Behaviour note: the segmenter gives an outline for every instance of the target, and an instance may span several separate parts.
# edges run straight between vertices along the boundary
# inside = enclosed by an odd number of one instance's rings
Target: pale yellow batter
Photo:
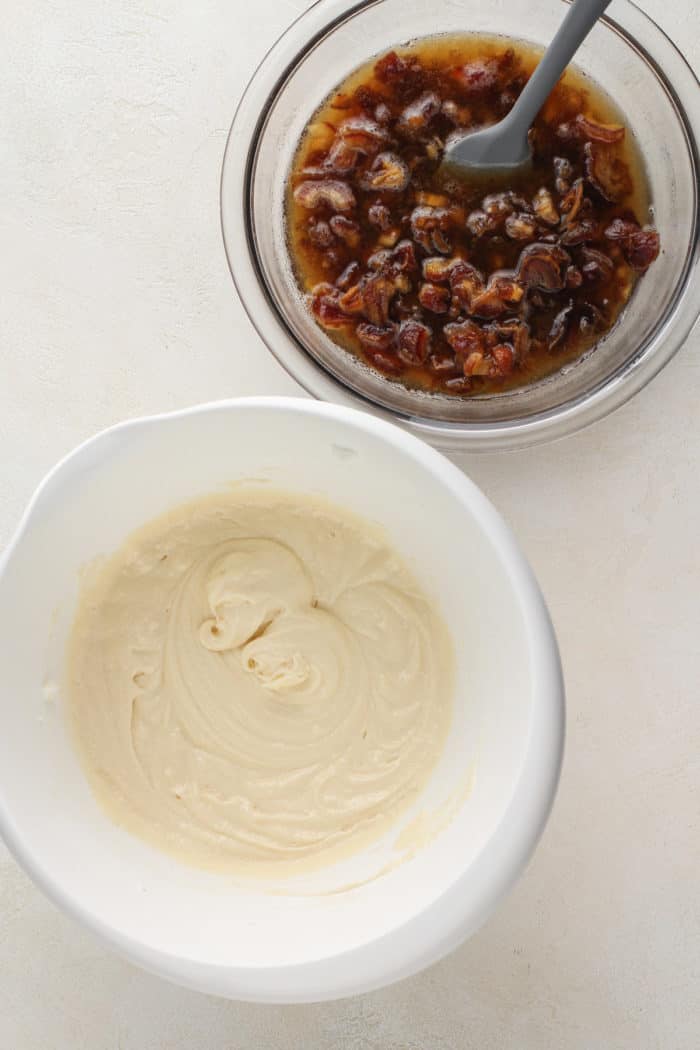
[[[68,690],[74,731],[89,779],[99,800],[119,825],[191,863],[253,875],[280,875],[332,863],[381,835],[420,793],[441,753],[451,717],[453,652],[447,629],[381,531],[339,508],[308,497],[249,486],[183,506],[137,531],[84,588],[69,645]]]

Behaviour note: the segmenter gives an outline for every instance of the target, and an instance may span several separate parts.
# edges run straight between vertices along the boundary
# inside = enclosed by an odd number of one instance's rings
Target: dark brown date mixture
[[[388,54],[350,78],[317,112],[300,145],[291,177],[288,214],[290,249],[298,280],[317,322],[343,347],[408,386],[458,395],[494,392],[535,380],[592,347],[613,326],[637,279],[659,254],[659,234],[643,224],[646,188],[641,163],[607,99],[571,70],[557,86],[532,130],[533,165],[511,177],[509,185],[446,180],[438,170],[446,137],[456,129],[477,127],[501,119],[517,97],[538,58],[524,46],[507,46],[484,39],[451,37]]]

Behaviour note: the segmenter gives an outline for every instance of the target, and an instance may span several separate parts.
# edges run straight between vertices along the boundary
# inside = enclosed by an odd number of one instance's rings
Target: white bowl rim
[[[95,917],[66,887],[58,884],[36,858],[0,796],[0,834],[20,865],[53,903],[101,937],[122,956],[153,973],[198,991],[249,1001],[280,1003],[323,1001],[363,993],[411,975],[443,957],[481,926],[523,871],[543,831],[554,800],[563,758],[565,719],[564,686],[556,638],[539,586],[511,531],[485,495],[455,464],[423,441],[394,424],[353,408],[302,398],[261,396],[215,401],[170,412],[126,420],[93,435],[60,460],[39,483],[6,550],[0,556],[0,581],[21,543],[49,485],[68,468],[76,466],[86,453],[119,436],[211,412],[234,412],[240,409],[295,412],[344,422],[389,443],[435,474],[492,538],[524,615],[531,668],[533,707],[529,736],[514,794],[502,818],[481,853],[439,898],[401,925],[381,937],[346,952],[308,962],[275,967],[244,968],[208,964],[169,954],[129,937]],[[468,880],[471,887],[466,899],[463,891]]]

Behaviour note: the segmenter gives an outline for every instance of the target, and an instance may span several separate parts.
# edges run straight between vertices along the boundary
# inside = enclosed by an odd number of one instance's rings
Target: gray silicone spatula
[[[489,127],[471,132],[457,132],[447,141],[442,164],[451,174],[480,175],[521,167],[530,161],[529,131],[534,120],[571,59],[611,0],[573,0],[560,28],[509,113],[499,122]]]

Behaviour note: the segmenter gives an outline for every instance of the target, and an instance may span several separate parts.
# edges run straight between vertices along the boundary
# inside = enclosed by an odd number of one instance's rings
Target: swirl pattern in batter
[[[191,863],[254,875],[280,875],[332,863],[383,834],[422,791],[441,752],[451,719],[453,651],[446,626],[381,531],[344,510],[311,497],[249,487],[184,505],[139,530],[100,570],[82,594],[69,646],[69,698],[76,741],[94,792],[113,819],[137,835]]]

